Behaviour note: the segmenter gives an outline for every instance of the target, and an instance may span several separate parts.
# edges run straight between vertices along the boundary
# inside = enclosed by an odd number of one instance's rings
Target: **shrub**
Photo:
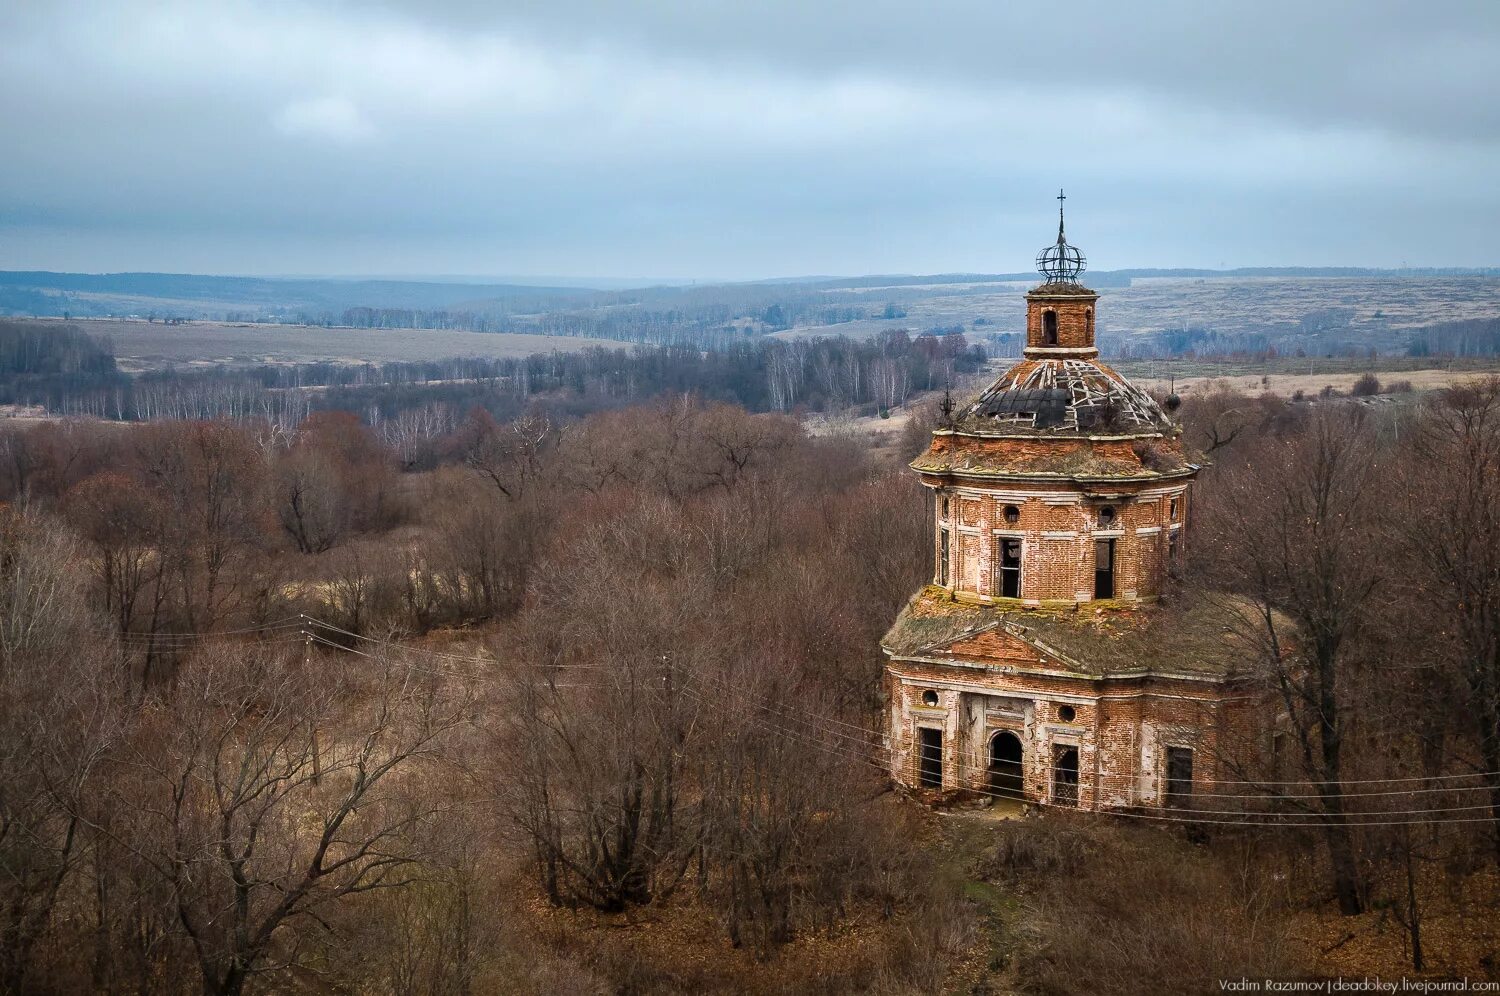
[[[1381,387],[1379,379],[1372,373],[1366,372],[1356,379],[1351,390],[1352,395],[1356,397],[1369,397],[1380,393]]]

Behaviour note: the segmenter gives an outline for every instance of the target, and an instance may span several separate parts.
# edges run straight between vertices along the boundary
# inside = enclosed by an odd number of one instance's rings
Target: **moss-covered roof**
[[[1081,482],[1111,482],[1146,480],[1190,474],[1196,470],[1175,437],[1157,436],[1114,438],[985,437],[968,435],[961,429],[935,432],[928,450],[909,465],[921,473],[977,477],[1054,479]]]
[[[942,646],[995,625],[997,621],[996,613],[990,607],[965,604],[953,600],[946,590],[935,586],[928,586],[914,596],[903,609],[890,629],[882,639],[882,646],[899,656],[915,654],[927,648]]]
[[[1051,281],[1038,285],[1028,292],[1030,294],[1050,296],[1083,296],[1098,297],[1096,292],[1076,282],[1062,281]]]
[[[911,599],[881,643],[895,657],[944,656],[944,648],[969,636],[996,628],[1032,645],[1063,669],[1091,675],[1127,675],[1137,673],[1180,674],[1198,676],[1232,676],[1252,668],[1257,652],[1250,638],[1257,625],[1252,605],[1237,597],[1213,593],[1192,594],[1170,603],[1123,609],[1084,604],[1074,609],[1026,609],[957,603],[945,589],[928,586]]]

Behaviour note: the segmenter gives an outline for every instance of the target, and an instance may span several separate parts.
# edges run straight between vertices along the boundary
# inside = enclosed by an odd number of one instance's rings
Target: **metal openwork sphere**
[[[1086,269],[1086,258],[1078,248],[1069,244],[1060,237],[1058,242],[1041,250],[1036,257],[1036,268],[1047,278],[1048,282],[1076,282],[1078,277]]]

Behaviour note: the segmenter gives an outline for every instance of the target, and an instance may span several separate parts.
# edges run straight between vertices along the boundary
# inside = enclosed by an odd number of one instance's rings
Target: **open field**
[[[1135,278],[1130,287],[1100,287],[1099,333],[1144,333],[1192,327],[1223,333],[1256,333],[1274,336],[1297,336],[1336,328],[1340,335],[1382,350],[1404,349],[1407,330],[1432,323],[1500,316],[1500,279],[1489,277],[1205,277]],[[891,288],[892,299],[902,298],[906,317],[798,327],[776,334],[783,338],[823,335],[872,336],[885,329],[963,326],[978,332],[1014,333],[1024,330],[1024,294],[1030,283],[961,284]],[[1316,317],[1321,313],[1335,313],[1330,321]]]
[[[173,325],[126,319],[0,319],[0,323],[51,326],[73,325],[92,335],[110,338],[121,369],[130,372],[185,366],[284,364],[328,361],[341,363],[419,361],[461,357],[505,358],[552,351],[577,351],[593,346],[623,348],[629,344],[610,340],[511,333],[483,333],[449,330],[365,329],[195,321]]]
[[[1360,374],[1348,372],[1337,373],[1244,375],[1232,376],[1202,376],[1179,378],[1174,381],[1166,377],[1136,378],[1136,383],[1152,391],[1165,392],[1171,388],[1184,397],[1196,394],[1207,393],[1226,387],[1251,396],[1273,393],[1287,398],[1300,392],[1306,396],[1315,396],[1327,386],[1343,394],[1349,393]],[[1443,389],[1462,382],[1485,376],[1487,372],[1470,369],[1433,369],[1429,368],[1377,375],[1383,386],[1402,381],[1410,383],[1413,391],[1419,392]],[[1500,374],[1500,363],[1487,373]]]
[[[1147,389],[1163,393],[1173,389],[1185,396],[1225,386],[1253,396],[1269,392],[1288,397],[1298,391],[1314,396],[1327,385],[1346,394],[1358,377],[1371,372],[1385,385],[1406,380],[1418,392],[1445,388],[1475,378],[1500,374],[1500,358],[1443,359],[1428,357],[1320,357],[1294,358],[1286,356],[1267,359],[1241,358],[1183,358],[1116,362],[1110,365]]]

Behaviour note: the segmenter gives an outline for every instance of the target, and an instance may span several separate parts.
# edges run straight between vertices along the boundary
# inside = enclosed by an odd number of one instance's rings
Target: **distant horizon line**
[[[705,287],[771,284],[825,284],[844,281],[898,280],[902,281],[947,280],[951,281],[1022,282],[1042,279],[1035,271],[991,272],[978,271],[882,272],[858,274],[812,274],[747,278],[700,277],[586,277],[549,274],[348,274],[282,273],[274,274],[212,273],[159,270],[90,270],[0,269],[0,281],[14,283],[16,278],[77,277],[165,277],[280,282],[383,283],[526,287],[542,289],[589,290],[624,290],[660,287]],[[1094,276],[1111,278],[1277,276],[1305,275],[1314,276],[1500,276],[1500,265],[1475,265],[1381,267],[1350,265],[1270,265],[1231,267],[1134,267],[1087,271]]]

